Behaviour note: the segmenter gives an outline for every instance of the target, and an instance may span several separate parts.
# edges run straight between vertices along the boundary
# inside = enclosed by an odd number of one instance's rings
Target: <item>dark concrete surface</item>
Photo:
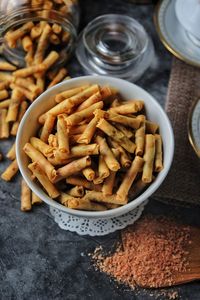
[[[105,275],[95,271],[87,254],[93,251],[98,244],[109,249],[113,247],[120,238],[120,233],[118,232],[102,237],[77,236],[77,234],[61,230],[51,217],[48,206],[35,207],[31,213],[21,213],[20,208],[20,174],[12,182],[8,183],[0,180],[0,300],[7,300],[69,300],[85,300],[89,299],[100,300],[122,300],[129,300],[169,299],[169,292],[178,290],[178,299],[187,300],[200,300],[200,283],[192,283],[175,288],[162,291],[139,289],[133,291],[122,285],[118,286],[115,282]],[[160,42],[155,31],[152,19],[154,6],[136,6],[127,1],[117,0],[110,1],[102,0],[81,0],[81,29],[96,16],[106,13],[121,13],[134,17],[142,23],[152,38],[156,49],[156,59],[151,69],[145,73],[138,83],[153,95],[164,106],[171,63],[171,56],[164,48]],[[186,221],[200,226],[200,208],[195,207],[189,208],[177,208],[151,200],[144,210],[147,212],[167,214],[171,212]],[[73,57],[69,69],[73,77],[84,74],[74,57]],[[0,151],[5,154],[13,141],[0,141]],[[5,169],[8,161],[0,163],[0,172]]]

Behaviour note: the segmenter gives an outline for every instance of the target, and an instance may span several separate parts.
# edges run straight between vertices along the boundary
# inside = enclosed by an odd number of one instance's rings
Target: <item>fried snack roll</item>
[[[138,128],[135,133],[135,141],[136,147],[135,154],[141,156],[142,156],[144,152],[145,142],[145,123],[146,122],[142,123],[141,127]]]
[[[97,135],[96,140],[100,147],[100,153],[103,157],[109,169],[113,171],[118,171],[116,170],[120,169],[120,166],[118,162],[114,156],[112,152],[108,146],[108,145],[105,138],[100,137],[102,136],[98,136]]]
[[[62,166],[67,164],[73,161],[74,160],[73,158],[69,159],[52,156],[48,156],[47,158],[50,163],[54,166]]]
[[[12,71],[16,70],[16,66],[15,66],[10,63],[4,61],[0,61],[0,70],[11,71]]]
[[[106,178],[105,178],[102,189],[103,195],[112,195],[113,191],[114,184],[116,175],[116,172],[112,171],[110,171],[110,175]]]
[[[75,176],[71,176],[67,178],[66,179],[66,183],[77,186],[82,186],[87,189],[90,190],[101,191],[102,187],[102,185],[98,184],[96,184],[96,185],[92,182],[87,181],[85,178]]]
[[[58,148],[60,152],[67,153],[67,154],[70,153],[69,142],[69,135],[68,130],[65,123],[64,119],[62,115],[59,115],[58,117],[57,126],[57,130],[58,144]]]
[[[42,5],[44,1],[45,0],[31,0],[31,6],[33,6]]]
[[[110,173],[108,177],[106,178],[105,179],[103,184],[102,191],[104,195],[112,195],[115,182],[116,173],[118,173],[114,171],[110,171]],[[114,155],[118,160],[120,153],[119,149],[113,148],[112,147],[112,151]]]
[[[9,181],[14,177],[18,170],[18,165],[16,159],[12,161],[12,162],[7,168],[1,175],[1,178],[6,181]]]
[[[65,119],[65,123],[66,122],[68,126],[70,126],[78,124],[85,119],[93,115],[94,110],[99,108],[103,108],[104,103],[102,102],[104,101],[100,101],[83,110],[79,112],[74,112],[76,113],[72,114]]]
[[[140,125],[141,121],[140,119],[134,118],[129,117],[121,115],[108,111],[105,116],[105,118],[109,120],[110,121],[122,124],[126,126],[128,126],[134,129],[138,129]]]
[[[69,199],[73,199],[75,197],[66,193],[64,193],[62,192],[59,197],[58,200],[61,204],[67,207],[68,207],[68,201]]]
[[[104,180],[104,179],[98,176],[98,173],[96,173],[96,177],[94,178],[93,182],[95,185],[100,184],[102,184]]]
[[[154,162],[155,154],[155,136],[151,134],[146,134],[145,137],[145,144],[144,161],[143,172],[142,177],[142,181],[145,181],[143,182],[148,183],[152,181],[153,166]]]
[[[9,87],[10,82],[6,80],[2,81],[0,83],[0,90],[1,90],[5,89]]]
[[[155,158],[154,169],[156,172],[160,172],[163,168],[163,160],[162,156],[163,158],[162,149],[162,142],[161,135],[159,134],[155,134]]]
[[[70,154],[69,154],[65,157],[69,158],[80,157],[82,156],[95,155],[99,154],[99,145],[95,143],[94,144],[84,145],[79,145],[75,146],[70,149]]]
[[[19,89],[15,88],[16,89],[13,89],[11,97],[11,101],[9,106],[6,118],[6,122],[10,122],[15,121],[17,120],[18,110],[20,103],[23,99],[24,98],[23,95]]]
[[[88,167],[84,169],[83,168],[82,172],[85,177],[88,181],[93,181],[95,177],[95,173],[93,169],[90,167]]]
[[[32,102],[36,97],[36,94],[21,86],[13,83],[11,84],[10,85],[11,89],[20,91],[23,96]]]
[[[51,181],[55,179],[56,175],[56,171],[55,169],[50,163],[43,155],[43,154],[33,147],[30,143],[26,143],[23,149],[27,155],[31,158],[33,162],[37,162],[41,169],[42,170],[46,173],[48,177]]]
[[[122,104],[118,98],[117,98],[113,100],[110,106],[110,108],[113,108],[121,105]]]
[[[5,37],[6,40],[10,48],[11,46],[11,48],[15,47],[16,43],[17,40],[21,38],[31,30],[34,25],[34,23],[30,21],[31,22],[28,22],[23,25],[17,29],[13,31],[8,31]]]
[[[45,0],[43,4],[43,9],[48,10],[52,9],[54,4],[53,3],[52,1],[46,0]]]
[[[98,122],[98,118],[95,116],[88,124],[85,129],[83,133],[81,135],[77,141],[77,143],[81,143],[88,144],[90,143],[93,137],[96,130],[96,126]]]
[[[40,74],[39,78],[38,75],[36,79],[36,84],[39,89],[39,92],[40,94],[44,91],[45,87],[45,77]]]
[[[0,81],[5,81],[6,83],[10,82],[9,83],[12,81],[13,77],[13,76],[9,74],[11,73],[4,72],[0,72]]]
[[[21,211],[30,211],[32,207],[31,200],[31,191],[30,189],[24,180],[22,178],[21,183]]]
[[[99,91],[99,87],[96,83],[95,85],[92,85],[85,89],[79,93],[75,95],[70,98],[69,98],[71,102],[75,105],[78,105],[82,103],[87,99],[94,94]]]
[[[63,0],[53,0],[54,3],[59,4],[63,4]],[[66,1],[65,3],[68,5],[68,3]],[[71,0],[70,1],[71,3]]]
[[[35,25],[31,30],[30,33],[30,37],[32,40],[32,41],[36,39],[40,36],[42,32],[42,28],[39,26]]]
[[[82,111],[83,110],[98,102],[102,100],[102,96],[100,92],[98,92],[92,95],[78,106],[76,110],[76,112]]]
[[[0,112],[0,139],[4,138],[8,138],[9,136],[9,124],[10,123],[6,122],[7,110],[5,109],[1,109]]]
[[[60,93],[55,96],[55,102],[59,103],[66,99],[67,99],[83,91],[89,87],[89,85],[85,85],[78,87],[67,90]]]
[[[71,76],[65,76],[67,77],[63,78],[62,82],[66,80],[68,80],[72,78]]]
[[[29,90],[31,92],[35,94],[39,94],[40,92],[40,88],[35,84],[29,81],[28,83],[27,80],[28,79],[18,77],[16,78],[14,78],[13,82],[17,85],[18,85],[24,88]]]
[[[134,143],[126,137],[123,133],[118,130],[108,122],[104,119],[99,119],[101,120],[97,123],[96,127],[100,129],[110,137],[111,137],[116,141],[121,144],[121,146],[127,150],[128,152],[133,153],[134,153],[136,147]]]
[[[32,191],[31,204],[34,205],[38,205],[44,202],[33,192]]]
[[[101,117],[102,119],[106,111],[99,110],[101,109],[97,109],[92,113],[94,114],[94,118],[90,121],[85,129],[85,130],[77,141],[77,143],[82,143],[89,144],[91,141],[93,137],[96,130],[96,126]]]
[[[55,22],[52,26],[52,31],[56,34],[57,34],[61,33],[62,29],[62,26],[56,23]]]
[[[70,138],[70,145],[76,145],[77,144],[79,139],[81,135],[82,134],[73,134],[75,135],[71,135]]]
[[[11,160],[15,160],[16,158],[15,143],[14,143],[8,152],[7,151],[6,157]]]
[[[33,65],[34,55],[34,49],[32,48],[33,49],[29,50],[25,56],[25,59],[24,57],[26,64],[26,66],[29,67]]]
[[[40,139],[35,137],[31,137],[30,140],[31,145],[36,149],[41,152],[44,156],[48,157],[52,157],[53,155],[53,147],[52,147],[49,145],[45,143]]]
[[[28,167],[32,172],[34,176],[35,176],[46,191],[48,194],[50,198],[57,198],[60,194],[60,193],[52,183],[44,172],[41,168],[39,164],[36,162],[34,162],[30,164],[29,163]]]
[[[67,43],[69,41],[70,37],[70,33],[66,31],[63,31],[62,34],[62,38],[61,38],[63,43]]]
[[[56,164],[66,164],[72,160],[72,158],[76,158],[85,156],[90,155],[95,155],[99,153],[99,146],[96,144],[92,144],[88,145],[85,145],[75,146],[70,149],[70,154],[63,153],[58,150],[60,149],[57,149],[53,150],[54,158],[54,162],[55,160]]]
[[[42,65],[46,66],[45,67],[45,70],[49,69],[58,59],[59,58],[59,54],[55,51],[51,51],[45,59],[43,60]]]
[[[5,89],[1,90],[0,91],[0,100],[1,100],[5,99],[9,97],[9,94],[7,90]]]
[[[8,100],[1,101],[0,104],[0,110],[4,108],[8,108],[11,102],[11,99],[6,99]]]
[[[124,199],[128,194],[130,188],[136,177],[138,173],[142,167],[144,162],[143,158],[139,157],[141,156],[136,156],[133,161],[130,168],[128,170],[124,177],[122,182],[118,190],[117,191],[117,198]]]
[[[132,115],[130,116],[137,119],[141,121],[141,122],[145,122],[146,120],[146,116],[144,114],[140,114],[136,116],[136,117]]]
[[[74,105],[71,103],[70,98],[65,101],[65,100],[62,102],[58,104],[42,115],[40,116],[38,120],[40,124],[44,124],[44,123],[46,119],[47,115],[51,114],[52,116],[56,116],[60,114],[66,113],[66,114],[70,113]]]
[[[108,86],[104,86],[100,88],[100,90],[103,100],[105,100],[110,96],[116,94],[116,90],[112,88],[112,89]]]
[[[99,177],[103,179],[109,176],[110,172],[108,167],[106,163],[102,154],[100,154],[99,157],[98,172]]]
[[[43,125],[40,137],[41,140],[46,143],[48,140],[49,136],[51,133],[53,129],[54,125],[54,124],[56,117],[50,114],[48,114],[45,121],[44,126]]]
[[[53,179],[53,182],[56,182],[64,178],[69,177],[69,176],[77,173],[87,167],[91,165],[91,158],[88,156],[86,156],[77,160],[75,160],[68,164],[62,167],[57,170],[57,174],[56,178]]]
[[[48,138],[48,142],[50,146],[55,148],[58,147],[58,142],[57,135],[50,134]]]
[[[20,105],[20,106],[17,119],[13,124],[11,130],[11,135],[16,136],[18,129],[20,123],[23,116],[27,109],[28,105],[29,104],[25,101],[22,101]]]
[[[24,50],[24,51],[28,52],[29,50],[30,52],[33,47],[33,43],[30,37],[31,36],[26,35],[28,36],[24,36],[22,40],[22,46]]]
[[[120,154],[120,160],[121,166],[125,168],[129,168],[131,165],[132,159],[129,153],[125,151],[126,150],[121,147],[115,149],[118,150],[119,150]]]
[[[18,77],[27,77],[31,75],[33,75],[37,73],[39,73],[45,70],[48,67],[44,64],[38,64],[40,65],[35,65],[20,69],[14,72],[13,71],[13,76]]]
[[[72,196],[75,197],[83,197],[84,195],[84,190],[83,186],[76,186],[67,191],[67,194]]]
[[[46,23],[38,40],[38,42],[34,57],[34,64],[37,65],[41,63],[43,61],[45,52],[48,45],[48,41],[51,30],[50,24]]]
[[[106,119],[101,118],[97,124],[97,126],[96,127],[100,129],[109,136],[118,141],[120,141],[125,137],[123,133],[115,128],[115,127],[105,120]]]
[[[83,198],[84,200],[97,201],[95,202],[111,203],[116,204],[123,205],[127,203],[127,199],[125,197],[118,199],[117,198],[115,194],[111,195],[107,195],[105,196],[102,192],[92,191],[88,191]]]
[[[50,83],[47,88],[49,88],[53,86],[61,81],[62,81],[62,80],[67,74],[67,69],[65,68],[61,68],[58,72],[54,78]]]
[[[49,39],[50,43],[56,45],[60,44],[60,39],[57,34],[56,34],[52,32],[49,37]]]
[[[159,127],[159,125],[150,121],[146,120],[145,122],[146,130],[147,133],[155,134],[157,131]]]
[[[93,85],[88,88],[85,89],[81,92],[71,97],[64,100],[60,103],[55,106],[39,118],[39,122],[42,123],[43,123],[46,114],[50,113],[55,116],[62,113],[69,113],[74,106],[75,105],[82,103],[83,101],[89,97],[94,93],[98,91],[99,89],[98,85]]]
[[[115,141],[110,138],[109,137],[109,142],[112,146],[113,147],[118,150],[120,151],[120,162],[122,166],[122,167],[129,168],[131,164],[131,160],[129,156],[125,150],[126,149],[124,149]]]
[[[119,130],[126,136],[129,138],[131,138],[135,135],[134,134],[133,130],[131,130],[124,126],[120,124],[115,124],[115,127]]]
[[[140,100],[132,100],[134,101],[129,101],[128,103],[118,106],[114,108],[111,108],[110,111],[116,113],[123,114],[121,115],[126,114],[124,115],[131,113],[136,113],[142,110],[144,106],[144,102]]]
[[[106,206],[95,203],[90,201],[86,199],[80,199],[76,198],[72,199],[72,198],[68,200],[68,207],[72,209],[84,210],[89,211],[103,211],[107,210]]]

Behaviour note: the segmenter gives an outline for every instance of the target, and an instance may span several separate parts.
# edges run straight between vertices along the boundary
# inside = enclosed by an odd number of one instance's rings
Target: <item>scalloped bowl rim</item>
[[[89,218],[103,218],[101,219],[116,217],[129,212],[141,204],[151,196],[159,187],[167,175],[169,171],[173,159],[174,149],[174,137],[172,127],[167,115],[163,109],[153,96],[152,96],[142,88],[128,81],[116,78],[105,76],[96,76],[82,76],[62,82],[52,87],[41,94],[30,106],[24,115],[20,123],[16,139],[16,156],[20,171],[24,179],[33,192],[47,204],[64,212],[77,216]],[[151,105],[154,109],[154,114],[159,116],[163,126],[163,130],[165,130],[168,135],[167,137],[162,136],[163,140],[163,146],[167,138],[167,142],[164,148],[164,168],[158,175],[155,180],[144,192],[124,206],[109,210],[100,212],[75,210],[66,207],[52,199],[40,188],[38,184],[31,180],[31,174],[24,162],[26,155],[23,150],[23,146],[28,140],[24,141],[23,139],[28,131],[26,126],[29,124],[28,121],[31,121],[30,117],[34,110],[38,112],[37,108],[45,101],[47,101],[57,93],[66,89],[85,84],[86,83],[96,83],[100,85],[104,85],[107,84],[114,87],[117,87],[122,95],[125,93],[129,94],[135,93],[141,95],[142,100],[144,100],[145,106]],[[130,95],[125,97],[130,99],[131,99]],[[147,109],[147,115],[151,112]],[[161,123],[159,123],[160,127]]]

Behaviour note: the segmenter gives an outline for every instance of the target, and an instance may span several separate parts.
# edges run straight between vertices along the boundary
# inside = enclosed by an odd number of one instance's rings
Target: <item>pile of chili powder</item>
[[[186,251],[186,247],[190,242],[191,227],[178,223],[174,220],[166,217],[148,215],[143,217],[133,225],[122,231],[122,242],[117,248],[113,254],[105,257],[102,247],[97,247],[92,256],[95,268],[110,275],[119,282],[126,284],[133,288],[137,285],[145,287],[150,287],[155,288],[163,286],[169,286],[173,285],[175,272],[181,273],[185,272],[188,266],[188,251]]]

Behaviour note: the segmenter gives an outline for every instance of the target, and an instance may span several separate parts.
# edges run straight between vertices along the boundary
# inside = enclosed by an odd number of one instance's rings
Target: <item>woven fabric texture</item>
[[[170,172],[162,185],[154,196],[160,200],[167,201],[171,203],[177,204],[178,202],[200,204],[200,160],[196,155],[188,139],[188,128],[187,124],[189,112],[194,102],[200,95],[200,69],[193,67],[175,58],[173,60],[171,73],[169,82],[168,91],[165,109],[168,115],[173,127],[175,138],[175,149],[174,158]]]

